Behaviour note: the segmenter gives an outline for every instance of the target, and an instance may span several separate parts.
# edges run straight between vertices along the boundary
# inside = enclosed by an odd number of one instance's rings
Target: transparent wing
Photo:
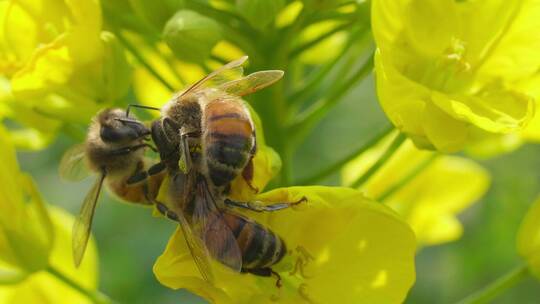
[[[181,96],[186,95],[199,89],[205,87],[216,87],[222,84],[238,78],[243,75],[243,71],[242,64],[247,60],[248,56],[244,56],[234,61],[230,62],[218,69],[212,72],[194,84],[181,94]]]
[[[173,186],[180,187],[182,193],[178,193],[177,198],[182,200],[182,202],[175,201],[171,206],[177,217],[189,250],[198,269],[203,279],[210,283],[213,283],[214,279],[210,264],[210,255],[208,251],[200,238],[197,237],[193,232],[187,220],[183,214],[183,211],[180,206],[181,206],[191,198],[191,189],[193,189],[193,177],[189,174],[187,175],[180,173],[176,177],[172,179],[175,183],[182,183],[182,185],[178,184]],[[179,177],[185,177],[183,178],[177,178]]]
[[[85,148],[84,144],[80,144],[72,147],[65,152],[60,162],[59,170],[59,174],[62,179],[69,181],[79,181],[85,178],[89,175],[89,171],[86,165],[85,160]]]
[[[268,86],[276,82],[284,76],[284,72],[280,70],[268,70],[266,71],[261,71],[255,72],[246,76],[242,78],[227,82],[218,87],[221,89],[221,90],[234,95],[243,96],[251,94]]]
[[[102,173],[84,199],[82,206],[73,226],[72,239],[72,248],[74,261],[76,268],[80,265],[86,249],[90,235],[92,223],[97,202],[102,186],[104,180],[106,175]]]
[[[242,267],[242,254],[233,233],[223,217],[222,213],[218,208],[212,195],[209,190],[204,176],[198,176],[197,181],[194,203],[194,209],[193,213],[192,226],[195,234],[199,236],[203,241],[211,256],[230,268],[235,271],[240,272]]]

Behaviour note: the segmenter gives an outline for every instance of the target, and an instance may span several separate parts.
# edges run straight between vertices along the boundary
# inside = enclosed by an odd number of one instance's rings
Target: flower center
[[[419,82],[432,89],[447,93],[454,93],[466,90],[470,87],[473,74],[472,71],[471,66],[465,59],[466,46],[464,42],[458,39],[453,38],[450,46],[442,53],[440,57],[436,58],[428,63],[424,72]]]

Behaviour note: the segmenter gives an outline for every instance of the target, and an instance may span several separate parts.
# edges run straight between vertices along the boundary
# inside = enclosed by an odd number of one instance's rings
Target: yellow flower
[[[13,59],[19,66],[13,76],[13,91],[29,93],[33,91],[52,89],[69,81],[78,68],[91,63],[101,56],[103,52],[103,46],[100,40],[100,35],[102,22],[99,2],[95,0],[64,0],[47,1],[41,0],[11,0],[8,6],[5,19],[5,39],[4,44],[8,45]],[[25,29],[25,34],[21,36],[21,29]]]
[[[55,241],[50,255],[49,262],[52,267],[87,290],[95,290],[97,287],[97,254],[94,242],[91,240],[84,260],[79,268],[74,268],[72,261],[71,244],[71,230],[73,223],[73,217],[66,212],[58,208],[49,208],[51,215],[54,229]],[[2,276],[0,275],[0,303],[8,304],[25,303],[55,304],[62,303],[91,303],[87,298],[46,271],[41,271],[28,276],[24,281],[7,285],[1,285],[3,283],[10,283],[1,281]],[[0,262],[0,273],[2,273],[3,268]]]
[[[373,32],[378,48],[375,58],[378,97],[384,110],[393,123],[411,138],[418,147],[435,149],[446,152],[457,151],[482,138],[488,133],[505,134],[521,131],[534,114],[534,100],[536,96],[532,89],[538,86],[537,70],[540,66],[540,55],[536,52],[540,45],[540,6],[533,0],[517,1],[504,1],[500,0],[478,1],[381,0],[373,2],[372,11]]]
[[[0,127],[0,144],[2,148],[0,154],[0,162],[4,165],[0,169],[0,183],[3,187],[0,193],[0,235],[0,260],[21,277],[46,267],[53,240],[52,225],[44,203],[30,177],[21,173],[19,170],[15,154],[15,150],[6,131]]]
[[[73,218],[67,213],[57,208],[51,207],[47,208],[30,177],[20,172],[17,162],[14,147],[6,131],[0,126],[0,161],[3,165],[0,169],[0,183],[2,187],[0,194],[0,249],[0,303],[88,303],[84,296],[50,274],[46,269],[53,268],[59,272],[87,289],[95,290],[97,286],[97,256],[93,240],[90,244],[88,255],[80,268],[75,269],[72,262],[71,241],[71,230],[73,223]]]
[[[532,273],[540,279],[540,197],[530,208],[523,220],[520,227],[517,238],[517,248],[519,253],[527,262]]]
[[[415,232],[419,245],[434,245],[456,240],[461,236],[463,228],[456,216],[478,200],[486,191],[489,185],[489,175],[482,167],[472,161],[459,157],[439,155],[433,152],[418,150],[408,139],[396,152],[392,158],[382,167],[360,188],[368,197],[379,200],[399,213],[411,226]],[[387,148],[395,134],[391,134],[374,148],[364,153],[347,165],[343,171],[343,181],[345,185],[349,185],[366,171]]]
[[[216,262],[212,262],[216,284],[211,285],[202,279],[192,259],[179,229],[172,237],[163,255],[159,257],[154,267],[154,272],[161,284],[174,289],[185,288],[207,299],[212,303],[356,303],[360,300],[367,303],[401,303],[415,280],[414,261],[416,243],[413,232],[397,215],[386,207],[366,199],[360,192],[347,188],[314,186],[276,189],[259,195],[257,199],[268,203],[298,200],[305,195],[308,200],[305,204],[272,213],[243,213],[274,231],[284,239],[289,253],[273,268],[281,275],[283,286],[277,289],[275,278],[267,278],[232,272]]]
[[[52,1],[34,0],[11,0],[0,3],[0,22],[4,30],[0,36],[0,71],[6,84],[1,89],[8,109],[1,118],[8,117],[28,128],[19,133],[24,141],[22,145],[28,148],[40,148],[49,143],[60,126],[59,120],[70,123],[86,122],[101,106],[97,103],[111,103],[123,97],[127,92],[130,83],[131,71],[123,49],[112,33],[102,32],[101,9],[98,0],[56,0]],[[32,139],[37,139],[36,143],[32,143]]]

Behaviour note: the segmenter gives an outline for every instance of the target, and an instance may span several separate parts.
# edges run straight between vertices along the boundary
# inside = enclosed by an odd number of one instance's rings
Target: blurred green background
[[[417,281],[408,298],[407,303],[454,303],[504,274],[521,262],[515,250],[515,239],[520,221],[540,190],[540,145],[526,145],[514,153],[479,162],[492,174],[492,186],[484,198],[460,216],[465,228],[463,237],[458,241],[444,245],[422,249],[417,258]],[[98,207],[93,231],[98,245],[100,261],[101,290],[121,303],[206,303],[202,299],[183,291],[172,291],[160,285],[154,277],[152,270],[153,263],[163,250],[169,237],[175,229],[175,224],[161,218],[152,217],[151,210],[119,202],[104,192]],[[372,78],[368,77],[325,117],[295,155],[293,176],[297,179],[321,169],[318,165],[322,166],[340,158],[361,146],[388,123],[377,102]],[[22,169],[31,173],[36,179],[40,189],[48,202],[63,207],[76,214],[84,196],[91,186],[91,179],[78,183],[67,183],[59,179],[57,172],[58,163],[64,151],[75,142],[61,136],[47,151],[19,154]],[[537,282],[529,278],[497,299],[496,303],[539,303],[540,289]],[[339,184],[338,176],[325,180],[326,184]],[[267,133],[273,131],[266,128]]]

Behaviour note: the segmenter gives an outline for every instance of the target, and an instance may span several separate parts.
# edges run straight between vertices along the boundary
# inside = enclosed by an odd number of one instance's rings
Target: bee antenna
[[[120,121],[126,123],[133,123],[140,124],[141,122],[137,120],[122,118],[114,118],[114,120]]]
[[[130,108],[132,107],[137,108],[142,108],[147,109],[160,111],[161,110],[160,108],[148,106],[135,104],[130,104],[127,106],[126,113],[126,117],[129,117]]]

